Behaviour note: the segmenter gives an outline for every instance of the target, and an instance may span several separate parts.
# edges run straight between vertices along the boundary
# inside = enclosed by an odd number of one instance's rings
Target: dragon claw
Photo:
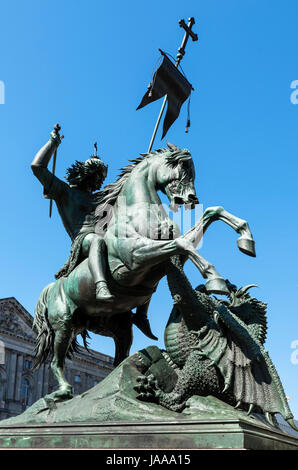
[[[134,390],[138,392],[137,398],[143,401],[157,401],[157,398],[159,394],[159,389],[156,378],[151,374],[148,376],[140,376],[136,379],[138,383],[138,384],[134,386]]]

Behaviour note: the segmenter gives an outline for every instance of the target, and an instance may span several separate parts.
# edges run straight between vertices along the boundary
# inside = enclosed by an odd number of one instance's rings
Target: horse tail
[[[38,369],[43,362],[45,362],[49,354],[52,354],[53,350],[54,332],[48,320],[48,295],[52,287],[56,283],[51,283],[43,289],[40,295],[36,306],[35,311],[34,319],[32,329],[37,333],[36,344],[34,351],[35,355],[35,362],[34,369]]]

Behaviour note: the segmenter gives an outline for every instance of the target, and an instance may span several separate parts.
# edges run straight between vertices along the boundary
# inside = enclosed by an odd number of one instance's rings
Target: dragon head
[[[263,344],[265,342],[267,330],[267,323],[266,312],[267,304],[260,301],[249,294],[249,289],[253,287],[258,287],[257,285],[251,284],[238,289],[236,285],[231,283],[229,280],[225,280],[227,286],[229,290],[228,299],[229,300],[216,298],[219,303],[224,305],[235,315],[247,325],[248,329],[254,338],[258,340]],[[195,289],[197,293],[208,295],[204,285],[202,284]]]

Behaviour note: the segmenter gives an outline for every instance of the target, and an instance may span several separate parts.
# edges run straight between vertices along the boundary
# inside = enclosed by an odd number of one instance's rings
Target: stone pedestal
[[[65,423],[30,425],[0,426],[0,448],[22,448],[43,449],[47,448],[80,449],[196,449],[240,449],[263,450],[298,450],[298,439],[283,432],[259,423],[249,423],[245,420],[237,419],[197,419],[178,421],[156,421],[142,422],[138,421],[122,422],[88,423]]]
[[[172,411],[155,403],[140,401],[134,388],[140,373],[138,366],[140,355],[136,353],[121,364],[103,381],[91,389],[69,400],[55,401],[52,396],[47,396],[39,400],[20,415],[0,422],[0,448],[34,448],[99,449],[248,449],[288,450],[298,449],[298,439],[267,423],[263,415],[252,414],[248,417],[246,412],[236,409],[213,396],[193,396],[187,401],[185,409],[180,413]]]

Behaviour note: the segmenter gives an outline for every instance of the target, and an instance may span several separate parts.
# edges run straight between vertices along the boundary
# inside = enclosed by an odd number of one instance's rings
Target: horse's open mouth
[[[175,205],[181,205],[185,204],[185,202],[183,198],[179,196],[174,196],[173,201]]]
[[[187,200],[185,198],[176,195],[171,198],[171,202],[170,207],[172,210],[177,211],[180,205],[181,206],[189,206],[190,209],[194,209],[195,207],[199,202],[196,196],[189,196]]]

